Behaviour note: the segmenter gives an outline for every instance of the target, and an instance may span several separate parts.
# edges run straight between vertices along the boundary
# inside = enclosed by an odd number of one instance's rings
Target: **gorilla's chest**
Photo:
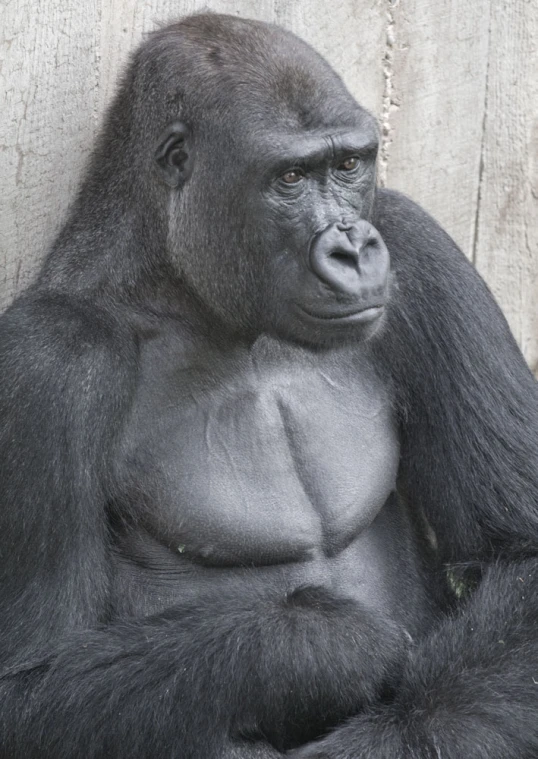
[[[145,515],[150,514],[159,535],[182,553],[204,563],[219,565],[243,563],[260,564],[302,560],[323,552],[330,555],[342,550],[372,522],[394,487],[399,453],[388,394],[370,368],[348,354],[315,356],[267,342],[253,353],[210,361],[186,360],[157,368],[149,353],[125,439],[123,472],[127,482],[137,482],[130,496],[143,501]]]

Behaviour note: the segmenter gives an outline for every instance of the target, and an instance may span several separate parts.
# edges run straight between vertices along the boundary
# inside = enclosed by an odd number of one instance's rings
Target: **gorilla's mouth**
[[[313,313],[303,307],[299,307],[302,314],[312,321],[330,323],[368,323],[374,321],[382,315],[385,306],[382,303],[377,305],[372,305],[356,310],[344,312],[338,311]]]

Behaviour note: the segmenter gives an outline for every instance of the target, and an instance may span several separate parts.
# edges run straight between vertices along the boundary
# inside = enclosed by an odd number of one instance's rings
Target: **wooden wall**
[[[404,191],[422,204],[445,226],[487,279],[533,369],[538,371],[538,0],[229,0],[0,0],[0,252],[0,308],[30,281],[39,261],[61,224],[119,72],[133,46],[158,23],[204,8],[279,22],[305,38],[340,71],[353,94],[379,117],[384,140],[379,169],[381,182]]]

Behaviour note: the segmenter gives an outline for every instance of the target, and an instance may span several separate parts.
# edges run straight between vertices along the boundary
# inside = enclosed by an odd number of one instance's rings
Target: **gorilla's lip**
[[[323,312],[314,313],[307,310],[303,307],[299,307],[301,313],[310,320],[317,322],[330,323],[367,323],[373,321],[379,317],[385,309],[383,304],[374,304],[362,308],[347,312],[331,312],[321,313]]]

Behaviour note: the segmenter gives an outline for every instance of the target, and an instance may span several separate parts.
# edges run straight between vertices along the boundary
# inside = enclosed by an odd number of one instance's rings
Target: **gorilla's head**
[[[166,254],[187,287],[211,314],[238,332],[254,334],[264,331],[315,346],[372,334],[379,324],[388,290],[389,254],[379,234],[369,222],[374,198],[378,131],[373,117],[356,103],[329,65],[302,40],[276,26],[219,15],[198,15],[155,32],[136,53],[124,86],[124,97],[130,98],[130,131],[126,141],[137,144],[132,157],[139,165],[131,180],[146,189],[140,203],[153,209],[155,229],[166,226]]]

